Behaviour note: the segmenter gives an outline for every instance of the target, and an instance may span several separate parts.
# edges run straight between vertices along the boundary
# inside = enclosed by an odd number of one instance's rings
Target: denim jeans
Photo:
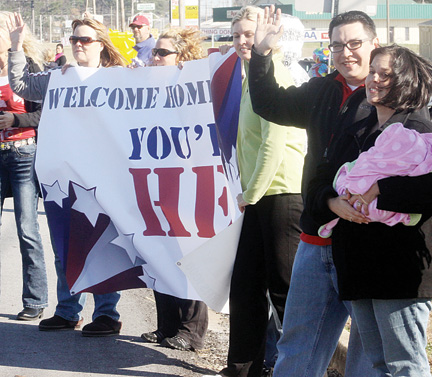
[[[317,246],[300,241],[299,247],[295,258],[283,323],[283,334],[277,345],[279,353],[274,372],[274,377],[322,377],[326,371],[351,310],[350,302],[343,302],[338,297],[336,271],[333,263],[331,246]],[[372,368],[372,363],[368,361],[362,348],[360,339],[354,318],[353,317],[345,373],[345,377],[372,377],[377,375]]]
[[[431,377],[430,369],[425,348],[427,344],[427,337],[426,333],[431,305],[428,299],[412,299],[384,300],[369,299],[352,301],[353,310],[357,319],[358,326],[365,352],[372,361],[380,376],[414,376]]]
[[[272,309],[270,309],[270,316],[268,325],[267,330],[265,350],[264,365],[267,368],[274,368],[274,366],[278,356],[277,346],[276,346],[279,339],[282,333],[282,326],[276,314],[272,312]]]
[[[77,321],[81,318],[80,314],[85,304],[86,298],[86,293],[71,295],[67,283],[65,274],[62,267],[61,262],[56,252],[54,243],[52,243],[55,256],[55,265],[57,276],[57,298],[58,302],[56,308],[55,314],[65,319],[72,321]],[[112,292],[114,293],[102,294],[93,294],[95,305],[92,317],[92,321],[98,317],[104,315],[118,321],[120,316],[116,308],[116,306],[120,298],[120,292]]]
[[[47,279],[43,248],[37,218],[37,210],[39,190],[34,170],[34,159],[37,145],[31,144],[0,151],[0,192],[1,208],[10,189],[13,196],[14,210],[22,260],[23,287],[22,300],[24,307],[37,308],[43,308],[48,306],[48,296]]]

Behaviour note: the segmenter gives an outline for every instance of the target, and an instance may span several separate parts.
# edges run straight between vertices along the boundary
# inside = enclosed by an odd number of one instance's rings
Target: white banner
[[[213,112],[208,59],[186,62],[182,71],[176,67],[150,67],[131,70],[124,68],[70,68],[63,76],[59,70],[52,72],[39,129],[36,167],[57,252],[62,260],[71,293],[87,291],[98,293],[144,286],[182,298],[199,299],[196,290],[180,269],[178,261],[198,248],[205,249],[206,242],[221,232],[240,217],[235,198],[241,191],[238,174],[230,174],[228,181],[222,166],[232,165],[234,159],[222,162]],[[239,231],[228,237],[230,245],[225,245],[235,252]],[[214,265],[215,258],[210,258],[209,263]]]

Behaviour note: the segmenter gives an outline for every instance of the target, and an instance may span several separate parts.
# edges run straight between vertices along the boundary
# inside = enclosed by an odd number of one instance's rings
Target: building
[[[419,45],[419,24],[428,21],[432,19],[432,4],[419,4],[409,0],[389,0],[390,4],[389,43],[396,43],[404,45]],[[265,0],[254,1],[254,5],[268,4],[269,2],[282,5],[287,5],[291,4],[293,8],[293,15],[301,19],[304,25],[306,30],[328,30],[329,23],[332,17],[332,13],[312,13],[300,12],[295,10],[295,0],[277,0],[273,1]],[[376,15],[370,15],[376,25],[379,39],[381,43],[387,44],[387,9],[386,0],[377,0],[377,4]]]

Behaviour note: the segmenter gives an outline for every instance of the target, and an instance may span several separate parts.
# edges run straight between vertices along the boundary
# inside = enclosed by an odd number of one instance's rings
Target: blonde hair
[[[262,17],[264,15],[264,11],[263,9],[256,6],[245,6],[240,9],[235,15],[232,19],[231,24],[231,29],[235,23],[244,19],[246,19],[250,21],[257,22],[257,18],[259,13]]]
[[[77,19],[72,22],[72,27],[73,33],[77,27],[82,26],[88,26],[95,30],[97,35],[97,39],[101,41],[104,47],[100,54],[101,60],[101,65],[104,67],[121,66],[125,66],[126,62],[125,58],[121,55],[117,48],[115,47],[110,39],[106,28],[103,24],[96,20],[87,17],[81,20]]]
[[[158,39],[169,39],[171,42],[175,50],[179,52],[177,56],[177,61],[186,61],[195,60],[203,58],[203,51],[201,43],[205,39],[198,30],[192,29],[169,29],[161,34]]]
[[[44,52],[44,58],[45,62],[54,62],[55,60],[56,53],[51,49],[50,48],[46,48]]]
[[[27,25],[25,23],[24,28],[25,32],[24,34],[23,49],[26,56],[30,58],[42,69],[44,65],[44,54],[45,48],[35,37],[32,33]],[[4,29],[9,36],[7,24],[10,16],[14,16],[14,13],[6,11],[0,11],[0,28]]]

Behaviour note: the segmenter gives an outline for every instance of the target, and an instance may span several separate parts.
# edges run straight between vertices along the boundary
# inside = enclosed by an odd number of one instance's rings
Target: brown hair
[[[205,39],[198,30],[192,29],[169,29],[161,34],[158,39],[169,39],[171,42],[175,50],[179,52],[177,56],[177,61],[186,61],[195,60],[203,58],[203,52],[201,43]]]
[[[89,18],[85,18],[81,20],[77,19],[72,22],[72,29],[74,32],[76,28],[83,25],[88,26],[95,30],[97,34],[97,39],[100,40],[104,47],[101,53],[101,65],[104,67],[121,66],[125,66],[126,62],[125,58],[121,55],[117,48],[115,47],[110,39],[106,28],[103,24],[96,20]]]
[[[390,89],[389,93],[378,102],[382,105],[400,111],[406,110],[413,111],[425,107],[429,102],[432,95],[432,66],[430,62],[409,49],[398,45],[394,44],[372,50],[370,60],[371,63],[375,57],[382,54],[390,56],[390,64],[392,71],[389,82],[386,88]]]

